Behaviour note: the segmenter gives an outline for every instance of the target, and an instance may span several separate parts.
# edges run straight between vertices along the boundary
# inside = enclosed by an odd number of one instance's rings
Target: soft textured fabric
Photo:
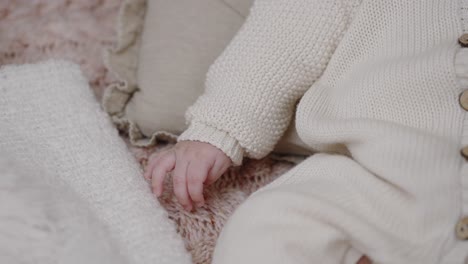
[[[165,0],[149,1],[140,0],[136,1],[125,1],[121,8],[117,28],[117,45],[106,53],[105,61],[108,67],[121,81],[110,85],[103,99],[104,107],[122,131],[127,131],[133,144],[139,146],[154,145],[158,139],[174,142],[178,135],[187,128],[184,118],[185,111],[203,91],[206,72],[215,59],[222,51],[243,23],[253,0],[231,0],[175,1]],[[308,155],[309,151],[305,149],[292,124],[275,148],[277,153],[285,154]]]
[[[146,0],[124,0],[120,7],[116,22],[117,33],[115,38],[116,42],[113,47],[105,50],[104,57],[104,61],[107,67],[119,81],[111,83],[107,88],[102,101],[104,109],[112,116],[115,123],[123,127],[125,122],[121,121],[125,106],[129,100],[130,96],[137,88],[137,78],[138,58],[141,42],[141,32],[143,27],[146,10]]]
[[[165,211],[155,200],[148,185],[142,177],[140,168],[118,135],[107,116],[101,109],[91,92],[77,65],[62,61],[49,61],[44,63],[15,66],[5,66],[0,71],[0,149],[8,154],[19,163],[26,163],[60,179],[72,189],[81,198],[112,235],[119,251],[128,263],[190,263],[190,258]]]
[[[297,110],[296,125],[299,136],[312,151],[335,154],[313,156],[299,165],[294,171],[281,177],[277,189],[272,188],[271,203],[260,202],[255,197],[245,203],[252,218],[234,216],[231,225],[238,228],[228,228],[215,256],[215,263],[259,263],[269,260],[273,263],[340,263],[347,255],[348,249],[366,254],[377,263],[463,263],[468,255],[468,242],[455,238],[455,226],[461,218],[468,215],[468,164],[459,151],[468,144],[468,114],[459,104],[460,94],[468,88],[457,84],[454,56],[461,48],[457,40],[468,28],[466,3],[449,0],[417,1],[349,1],[257,0],[245,24],[208,73],[205,92],[186,113],[190,126],[178,139],[208,142],[223,150],[237,164],[241,164],[243,157],[262,158],[271,151],[290,123],[295,103],[300,100]],[[288,232],[301,227],[299,218],[293,218],[293,213],[313,220],[311,224],[315,235],[287,237]],[[256,245],[268,241],[272,242],[245,256],[239,257],[225,249],[243,243]],[[269,225],[264,213],[274,211],[279,221],[264,229],[262,223]],[[320,254],[309,254],[298,245],[306,240],[313,246],[312,251],[322,249]],[[291,201],[304,204],[304,208],[288,207]],[[279,210],[261,208],[270,204]],[[260,228],[251,237],[252,227]]]
[[[79,63],[94,92],[100,100],[102,92],[110,81],[115,81],[114,75],[106,71],[101,57],[98,51],[111,45],[114,38],[113,21],[119,17],[118,8],[121,1],[104,1],[86,0],[69,2],[68,0],[38,0],[34,1],[24,0],[0,1],[0,64],[5,64],[31,62],[47,58],[70,58]],[[283,161],[279,162],[270,158],[259,160],[247,160],[243,166],[230,169],[227,173],[205,191],[206,205],[192,213],[185,212],[171,191],[165,192],[160,200],[161,204],[167,211],[168,217],[173,223],[178,233],[182,238],[187,249],[191,253],[193,263],[200,264],[211,263],[211,258],[214,246],[219,233],[227,219],[237,207],[241,203],[254,191],[270,182],[289,169],[293,165]],[[121,137],[127,144],[129,148],[140,164],[145,165],[148,157],[154,152],[172,146],[161,143],[151,147],[142,148],[131,145],[126,135],[122,132]],[[171,190],[171,179],[165,182],[165,190]],[[68,25],[65,27],[56,27],[56,25]],[[92,28],[88,27],[90,23],[94,24]],[[138,1],[127,1],[132,3]]]
[[[109,48],[113,44],[114,36],[115,19],[122,0],[103,1],[89,0],[72,1],[64,0],[1,0],[0,5],[0,65],[32,63],[38,62],[46,59],[57,58],[70,60],[80,65],[83,72],[97,96],[101,97],[105,87],[116,81],[102,62],[102,56],[103,48]]]
[[[113,237],[77,195],[59,179],[45,173],[31,163],[17,163],[7,158],[8,153],[0,153],[0,263],[17,264],[35,264],[39,263],[56,264],[75,264],[84,263],[95,264],[112,263],[121,264],[126,263],[126,259],[121,256],[115,244]]]
[[[382,236],[388,236],[388,230],[376,230],[375,220],[381,222],[386,219],[370,217],[366,220],[355,217],[378,208],[383,184],[368,190],[366,185],[375,183],[372,174],[366,171],[350,159],[342,156],[326,156],[322,154],[316,154],[280,177],[274,182],[251,195],[234,213],[228,220],[217,241],[212,264],[258,263],[279,264],[285,263],[294,264],[321,263],[326,264],[337,263],[356,264],[363,254],[358,245],[351,246],[347,241],[366,237],[366,241],[359,244],[381,246]],[[373,263],[441,263],[439,262],[425,262],[420,259],[392,256],[393,251],[402,249],[407,243],[394,238],[393,244],[386,244],[387,255],[383,258],[375,259]],[[340,200],[335,200],[336,192],[340,192]],[[404,230],[411,230],[410,225]],[[350,166],[335,166],[337,164]],[[378,252],[373,252],[371,258]],[[424,259],[431,259],[432,255]],[[322,166],[327,166],[325,171]]]

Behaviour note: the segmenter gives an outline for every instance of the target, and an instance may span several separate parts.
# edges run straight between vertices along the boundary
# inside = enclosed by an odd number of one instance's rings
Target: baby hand
[[[222,151],[210,144],[196,141],[180,141],[173,148],[156,154],[150,158],[144,174],[145,178],[152,181],[152,189],[154,194],[158,197],[163,193],[163,182],[167,173],[173,171],[173,180],[174,192],[179,202],[187,211],[191,211],[193,207],[193,202],[197,206],[201,206],[204,204],[203,187],[213,183],[231,166],[231,160]]]

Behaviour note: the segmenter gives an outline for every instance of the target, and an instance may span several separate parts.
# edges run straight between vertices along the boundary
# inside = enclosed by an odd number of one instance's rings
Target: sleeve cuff
[[[244,153],[243,149],[235,138],[231,137],[228,133],[207,125],[195,122],[192,122],[188,129],[183,132],[178,138],[177,141],[198,141],[208,143],[216,147],[225,153],[232,161],[234,166],[238,166],[242,164],[242,161]]]

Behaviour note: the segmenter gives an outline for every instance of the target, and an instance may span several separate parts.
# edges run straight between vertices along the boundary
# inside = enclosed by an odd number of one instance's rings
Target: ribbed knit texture
[[[257,0],[245,24],[208,73],[205,92],[187,112],[187,121],[193,124],[178,140],[197,140],[211,143],[221,149],[225,149],[218,140],[212,140],[210,135],[197,132],[201,124],[217,129],[237,140],[246,157],[261,158],[269,153],[288,125],[296,102],[300,99],[296,114],[296,124],[299,135],[310,149],[319,152],[337,153],[351,157],[354,163],[326,156],[318,157],[299,165],[297,170],[284,176],[306,184],[318,179],[337,178],[329,192],[309,188],[310,196],[324,195],[311,214],[344,233],[342,239],[371,257],[377,263],[462,263],[468,255],[468,243],[459,241],[454,237],[456,221],[468,213],[466,160],[460,155],[461,148],[467,144],[467,112],[459,106],[459,93],[468,88],[458,84],[453,60],[460,49],[457,39],[467,28],[466,11],[461,0],[397,1],[353,1]],[[279,215],[287,215],[287,208],[275,203]],[[328,241],[326,252],[334,252],[335,241]],[[335,263],[336,258],[331,257],[319,263]],[[338,191],[346,181],[350,181],[349,188]],[[329,200],[338,210],[325,206]]]
[[[256,2],[250,16],[232,43],[216,61],[209,71],[206,82],[206,91],[187,112],[187,121],[194,123],[202,123],[227,133],[238,141],[248,157],[260,158],[271,152],[275,145],[287,128],[293,114],[295,104],[314,81],[321,75],[351,18],[351,14],[356,1],[348,1],[341,3],[330,1],[319,1],[311,5],[308,1],[260,1]],[[209,136],[196,136],[195,127],[190,127],[179,137],[179,141],[188,140],[211,141]],[[239,162],[234,153],[240,153],[237,148],[226,152],[238,166]],[[226,147],[214,144],[222,150]],[[327,16],[321,14],[334,14]]]
[[[24,163],[62,181],[73,190],[96,217],[110,232],[117,248],[126,263],[144,264],[163,263],[190,263],[190,257],[184,248],[183,241],[177,233],[173,224],[167,217],[167,213],[157,202],[143,178],[141,169],[131,154],[106,115],[100,108],[78,66],[68,62],[51,60],[44,63],[2,67],[0,71],[0,149],[20,164]]]

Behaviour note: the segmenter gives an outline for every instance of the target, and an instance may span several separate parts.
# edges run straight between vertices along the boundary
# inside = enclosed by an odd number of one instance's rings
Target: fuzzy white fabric
[[[0,263],[21,264],[46,263],[51,264],[74,264],[84,263],[95,264],[110,263],[121,264],[126,263],[125,259],[119,254],[118,249],[109,233],[88,208],[69,187],[37,168],[27,168],[27,164],[19,164],[0,156]]]
[[[165,211],[152,196],[149,187],[141,175],[141,170],[92,94],[78,66],[64,61],[49,61],[39,64],[3,67],[0,71],[0,148],[21,164],[27,164],[61,180],[75,192],[110,232],[121,255],[131,263],[190,263],[190,258]]]

